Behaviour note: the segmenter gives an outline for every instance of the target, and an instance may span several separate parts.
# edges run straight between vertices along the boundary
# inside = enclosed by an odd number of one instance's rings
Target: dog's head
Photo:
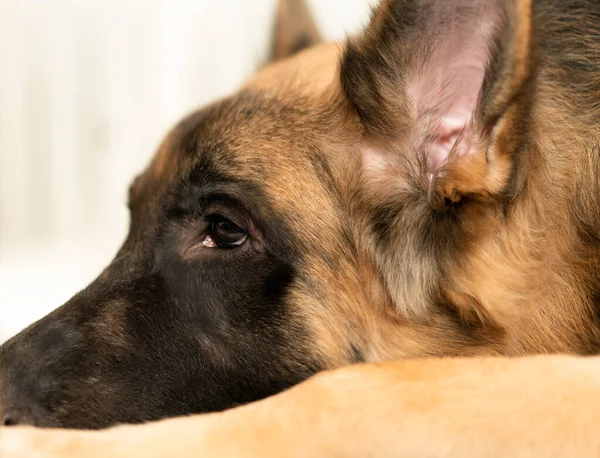
[[[0,403],[5,422],[90,428],[228,408],[276,393],[321,370],[361,361],[413,356],[516,352],[507,342],[505,316],[485,302],[474,276],[483,274],[484,254],[498,253],[497,272],[509,265],[511,253],[503,253],[495,237],[516,224],[509,215],[526,207],[517,202],[528,180],[523,167],[536,161],[528,152],[537,67],[530,1],[383,1],[365,33],[343,45],[320,45],[263,68],[240,91],[187,117],[169,133],[146,171],[135,180],[130,188],[131,230],[121,249],[100,277],[70,301],[5,344],[0,350]],[[283,2],[274,54],[280,58],[316,41],[316,31],[297,2]],[[292,17],[306,26],[282,25]],[[489,279],[488,288],[498,287],[499,278]],[[521,231],[504,238],[513,244]]]

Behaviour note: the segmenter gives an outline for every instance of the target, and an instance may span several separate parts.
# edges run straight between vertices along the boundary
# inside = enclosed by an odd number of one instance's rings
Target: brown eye
[[[220,216],[216,216],[211,220],[210,234],[216,245],[221,248],[233,248],[241,245],[247,240],[247,233],[237,225],[225,218]]]

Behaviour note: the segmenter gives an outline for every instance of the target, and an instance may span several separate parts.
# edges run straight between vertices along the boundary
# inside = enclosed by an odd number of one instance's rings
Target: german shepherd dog
[[[237,92],[187,117],[168,134],[148,168],[130,188],[131,228],[123,247],[99,278],[61,307],[5,344],[0,351],[2,419],[1,458],[40,456],[131,457],[430,456],[600,456],[600,359],[590,356],[600,351],[600,3],[596,0],[385,0],[375,9],[366,30],[342,44],[316,45],[317,33],[300,3],[282,2],[275,51],[279,61],[264,67]],[[31,426],[86,429],[38,429]]]

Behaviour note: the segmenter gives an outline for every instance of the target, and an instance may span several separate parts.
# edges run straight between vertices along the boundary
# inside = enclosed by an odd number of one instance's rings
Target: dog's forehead
[[[317,114],[298,99],[291,102],[261,91],[244,90],[234,96],[217,103],[183,123],[179,154],[188,159],[180,160],[182,176],[188,176],[197,172],[196,176],[201,175],[202,169],[208,166],[222,176],[249,181],[264,188],[268,194],[286,192],[299,178],[306,185],[321,178],[314,176],[314,164],[322,154]]]
[[[333,181],[322,142],[325,136],[320,111],[301,97],[295,99],[280,97],[277,92],[246,87],[235,95],[219,101],[189,116],[177,125],[166,138],[149,167],[132,185],[131,200],[147,206],[150,199],[156,204],[175,189],[194,184],[205,184],[216,177],[247,182],[259,194],[265,197],[278,213],[286,218],[288,224],[300,227],[306,224],[306,217],[316,216],[315,210],[322,214],[335,215],[332,205]]]

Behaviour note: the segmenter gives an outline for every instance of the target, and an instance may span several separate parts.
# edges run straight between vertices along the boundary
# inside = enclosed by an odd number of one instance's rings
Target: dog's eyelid
[[[172,194],[164,201],[163,210],[167,220],[175,222],[181,222],[186,221],[191,224],[195,224],[194,221],[201,220],[206,224],[213,216],[221,216],[230,220],[245,231],[252,240],[259,244],[264,245],[269,234],[277,233],[277,230],[273,230],[275,213],[270,207],[268,201],[264,203],[262,191],[255,186],[238,182],[219,182],[197,184],[188,182],[173,190]]]
[[[232,209],[225,206],[214,205],[207,208],[203,213],[203,217],[206,219],[210,219],[216,217],[222,217],[230,221],[242,229],[246,230],[250,224],[249,222],[250,218],[247,214],[247,212],[236,209]]]
[[[210,213],[217,213],[219,210],[211,210],[215,208],[244,208],[239,205],[234,203],[237,201],[228,196],[221,194],[211,194],[203,192],[191,187],[175,192],[166,198],[162,206],[162,212],[168,220],[179,220],[196,218],[200,218]]]

